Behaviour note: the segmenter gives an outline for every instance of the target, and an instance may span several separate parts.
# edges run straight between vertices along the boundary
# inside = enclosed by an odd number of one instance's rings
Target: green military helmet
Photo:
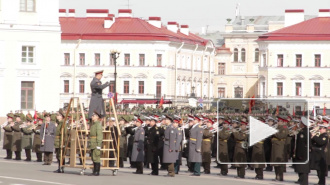
[[[19,113],[15,113],[14,116],[15,118],[18,117],[22,119],[21,116],[21,114]]]

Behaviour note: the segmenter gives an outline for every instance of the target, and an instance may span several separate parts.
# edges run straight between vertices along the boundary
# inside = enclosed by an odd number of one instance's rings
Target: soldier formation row
[[[159,164],[168,170],[168,177],[173,177],[180,172],[181,157],[187,158],[189,169],[194,176],[199,176],[201,165],[204,169],[204,173],[210,173],[211,157],[218,155],[218,163],[221,169],[220,174],[225,176],[228,172],[228,165],[222,163],[232,163],[237,170],[237,178],[245,178],[246,162],[258,163],[249,166],[255,169],[257,179],[263,179],[263,169],[270,170],[274,165],[275,171],[275,180],[283,181],[283,174],[286,165],[280,164],[269,165],[266,167],[265,162],[285,163],[290,159],[294,162],[305,162],[309,152],[311,157],[308,164],[293,165],[299,176],[298,184],[306,184],[310,170],[317,170],[320,184],[325,184],[325,178],[330,161],[329,156],[330,147],[327,129],[326,120],[314,120],[313,128],[311,133],[306,132],[308,123],[298,119],[291,119],[280,117],[276,119],[270,117],[258,118],[262,121],[278,129],[278,133],[250,147],[244,145],[248,140],[248,125],[247,120],[244,116],[239,120],[235,119],[229,120],[222,116],[218,117],[218,122],[202,116],[188,116],[187,121],[183,121],[179,116],[144,116],[143,122],[140,117],[135,117],[133,121],[129,122],[123,116],[117,126],[112,119],[107,119],[108,127],[120,127],[122,134],[120,138],[120,167],[123,167],[123,163],[128,157],[132,166],[137,167],[136,174],[143,174],[143,163],[152,165],[152,175],[158,175]],[[8,114],[6,123],[1,126],[5,129],[4,147],[7,151],[7,159],[12,159],[12,152],[15,152],[16,160],[21,160],[20,151],[25,148],[27,162],[31,160],[31,148],[37,154],[37,161],[42,161],[41,154],[44,153],[44,164],[50,164],[52,160],[52,154],[55,148],[57,158],[59,163],[61,137],[60,130],[63,123],[64,113],[60,110],[57,114],[57,124],[51,122],[51,115],[47,113],[43,116],[39,115],[38,124],[33,124],[31,116],[26,115],[26,122],[22,123],[20,114]],[[102,141],[102,127],[100,122],[102,115],[94,111],[89,130],[90,154],[94,163],[93,174],[98,176],[100,169],[100,161]],[[64,172],[60,168],[55,172]],[[34,132],[34,139],[32,145],[32,136]]]

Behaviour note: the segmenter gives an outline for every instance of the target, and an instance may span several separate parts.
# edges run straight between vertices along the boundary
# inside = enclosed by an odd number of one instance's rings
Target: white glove
[[[98,146],[95,148],[99,150],[102,148]]]

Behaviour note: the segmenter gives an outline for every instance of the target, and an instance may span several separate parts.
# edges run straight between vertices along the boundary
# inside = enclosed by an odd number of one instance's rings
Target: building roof
[[[209,41],[189,32],[189,36],[182,33],[178,29],[177,33],[170,31],[166,27],[162,26],[159,28],[150,24],[145,20],[139,18],[129,17],[115,17],[114,22],[110,28],[104,28],[104,21],[107,17],[60,17],[60,22],[62,30],[62,40],[75,40],[79,39],[88,40],[140,40],[165,41],[184,42],[187,44],[193,44],[206,45]]]
[[[223,36],[222,36],[221,32],[215,32],[211,33],[208,33],[204,35],[198,35],[201,37],[208,40],[213,40],[211,41],[215,44],[213,45],[219,46],[219,47],[223,45],[225,41],[224,40]]]
[[[310,19],[297,24],[280,29],[279,30],[264,34],[260,36],[259,35],[258,41],[313,41],[326,40],[330,41],[330,17],[315,17],[317,18]]]

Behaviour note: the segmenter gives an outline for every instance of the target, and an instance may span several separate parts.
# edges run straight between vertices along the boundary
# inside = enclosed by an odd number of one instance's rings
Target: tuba
[[[248,142],[247,141],[243,141],[241,144],[241,146],[243,149],[247,149],[249,146],[248,147]]]

